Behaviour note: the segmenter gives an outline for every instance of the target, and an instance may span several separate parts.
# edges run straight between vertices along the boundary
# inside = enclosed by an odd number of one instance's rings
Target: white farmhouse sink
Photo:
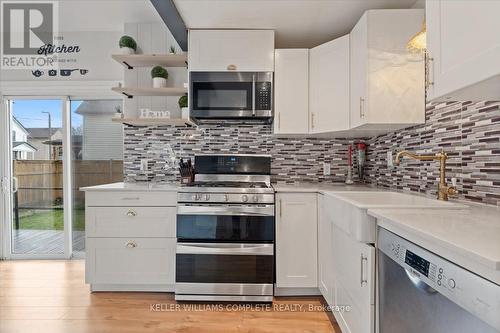
[[[375,242],[376,224],[376,220],[367,214],[367,210],[373,208],[411,208],[434,209],[467,209],[468,207],[464,205],[451,202],[447,202],[415,195],[387,191],[355,192],[339,192],[333,191],[324,193],[328,199],[327,209],[330,211],[334,224],[349,234],[358,241],[369,243]]]

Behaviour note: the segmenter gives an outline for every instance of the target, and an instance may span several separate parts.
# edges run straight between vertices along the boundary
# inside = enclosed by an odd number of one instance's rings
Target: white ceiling
[[[163,22],[154,7],[149,0],[59,0],[59,31],[123,31],[124,23],[145,22],[149,23],[158,22]]]
[[[289,48],[296,47],[312,47],[341,36],[347,34],[359,19],[365,10],[370,9],[395,8],[410,8],[417,0],[173,0],[187,27],[193,29],[213,28],[220,29],[274,29],[276,33],[276,46]]]

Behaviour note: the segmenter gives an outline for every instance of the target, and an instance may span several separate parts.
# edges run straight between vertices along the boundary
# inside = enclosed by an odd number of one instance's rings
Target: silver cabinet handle
[[[430,86],[434,85],[433,76],[434,78],[434,58],[432,57],[426,52],[425,57],[426,61],[425,62],[426,69],[425,67],[425,89],[427,90]],[[432,76],[431,74],[431,68],[432,67]],[[432,66],[431,66],[431,62],[432,62]]]
[[[233,64],[229,64],[227,67],[227,70],[236,70],[237,68],[237,66]]]
[[[135,248],[137,247],[137,243],[133,241],[128,241],[125,246],[128,248]]]
[[[314,129],[315,125],[314,126],[315,120],[315,114],[313,111],[311,114],[311,128]]]
[[[360,118],[364,118],[365,117],[363,105],[364,103],[364,99],[365,98],[361,97],[359,99],[359,112]]]
[[[137,216],[137,212],[133,211],[135,210],[130,210],[125,214],[129,217],[133,217]]]
[[[279,203],[279,215],[281,219],[282,216],[282,201],[280,198]]]
[[[368,280],[363,276],[365,276],[364,271],[364,263],[365,261],[368,262],[368,258],[361,254],[360,259],[360,282],[361,286],[363,286],[368,283]]]
[[[140,200],[140,198],[138,197],[126,197],[122,198],[122,200]]]

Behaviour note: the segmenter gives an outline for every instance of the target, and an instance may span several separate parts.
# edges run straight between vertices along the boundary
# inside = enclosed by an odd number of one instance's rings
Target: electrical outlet
[[[323,162],[323,175],[327,176],[331,175],[331,167],[330,163]]]
[[[393,156],[392,151],[387,151],[387,167],[389,167],[389,168],[394,166]]]
[[[148,166],[149,159],[142,159],[140,162],[140,170],[144,172],[147,171],[148,171],[149,167]]]

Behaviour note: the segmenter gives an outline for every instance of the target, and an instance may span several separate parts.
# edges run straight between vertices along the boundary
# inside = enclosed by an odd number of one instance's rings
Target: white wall
[[[168,53],[168,50],[171,45],[175,46],[178,53],[181,53],[180,48],[170,32],[163,23],[127,23],[124,30],[126,35],[129,35],[135,39],[138,45],[138,52],[143,53]],[[175,96],[162,97],[154,96],[139,96],[131,99],[125,99],[124,106],[124,113],[126,117],[138,117],[140,108],[148,108],[152,110],[169,110],[173,117],[180,117],[180,110],[178,106],[178,101],[179,97]],[[126,86],[137,87],[152,87],[151,68],[136,68],[132,70],[125,69],[124,81]],[[184,83],[187,83],[187,68],[167,68],[169,75],[167,82],[167,86],[178,86],[182,87]]]

